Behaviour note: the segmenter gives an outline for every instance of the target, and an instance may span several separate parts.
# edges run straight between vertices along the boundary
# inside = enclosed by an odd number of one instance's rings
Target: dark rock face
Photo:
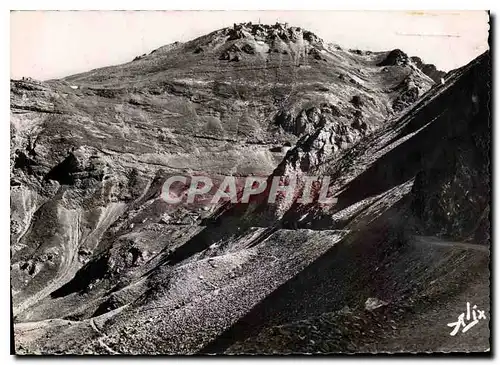
[[[334,105],[322,104],[322,105],[303,110],[294,118],[292,114],[289,112],[282,111],[276,115],[275,120],[276,125],[280,126],[285,131],[294,134],[299,137],[305,135],[309,135],[325,125],[325,123],[335,117],[340,115],[340,111]]]
[[[449,138],[442,144],[439,152],[424,170],[417,175],[413,189],[413,207],[422,225],[421,229],[428,234],[450,237],[459,240],[475,240],[479,243],[488,245],[491,190],[490,155],[491,151],[490,100],[488,59],[483,56],[482,63],[468,73],[470,79],[475,78],[475,81],[469,80],[469,84],[463,85],[472,91],[462,96],[461,115],[457,114],[455,119],[450,119],[446,127]]]
[[[378,62],[378,66],[403,66],[408,64],[409,60],[409,59],[408,55],[399,49],[395,49],[388,53],[386,57],[379,63]]]
[[[411,57],[411,61],[423,72],[428,76],[436,83],[440,83],[442,78],[446,77],[446,72],[438,70],[437,69],[435,65],[429,64],[424,63],[419,57]]]
[[[420,92],[419,88],[415,86],[410,82],[405,82],[404,88],[405,90],[401,95],[397,97],[392,106],[393,110],[397,111],[401,111],[416,102],[420,96]]]
[[[453,343],[445,323],[450,307],[457,313],[472,292],[477,305],[489,311],[488,262],[490,181],[489,164],[489,54],[448,75],[446,85],[435,84],[399,50],[386,54],[347,51],[327,44],[311,32],[284,24],[267,25],[244,23],[203,36],[190,42],[167,45],[130,63],[41,83],[31,80],[11,81],[11,279],[17,353],[116,353],[139,354],[217,352],[222,353],[376,351],[434,351],[483,350],[489,346],[487,321],[478,326],[478,336]],[[162,185],[169,176],[197,173],[214,177],[255,175],[296,177],[299,192],[307,176],[330,176],[328,192],[339,200],[334,205],[299,204],[296,199],[267,204],[266,191],[248,203],[223,203],[215,206],[169,205],[161,197]],[[364,313],[369,298],[385,305]],[[425,340],[413,342],[414,331],[424,334]],[[439,242],[423,240],[421,236],[434,236]]]

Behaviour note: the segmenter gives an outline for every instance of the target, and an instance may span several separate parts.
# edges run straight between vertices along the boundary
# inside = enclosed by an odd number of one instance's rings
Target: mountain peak
[[[261,55],[263,59],[269,58],[264,54],[271,54],[276,53],[286,55],[294,55],[296,58],[308,52],[319,59],[318,52],[325,48],[324,41],[312,32],[301,27],[289,26],[288,23],[262,24],[255,24],[249,22],[245,23],[234,23],[232,27],[227,27],[198,38],[190,42],[186,43],[186,48],[191,50],[195,53],[207,53],[214,52],[218,54],[220,60],[235,61],[239,61],[247,57],[245,55]]]
[[[224,28],[223,32],[228,35],[230,40],[240,39],[246,37],[250,37],[256,40],[267,41],[279,38],[286,42],[292,41],[305,40],[311,43],[322,43],[323,40],[310,31],[300,28],[302,27],[289,26],[288,23],[280,23],[278,22],[272,25],[266,24],[254,24],[251,22],[234,24],[232,28]]]

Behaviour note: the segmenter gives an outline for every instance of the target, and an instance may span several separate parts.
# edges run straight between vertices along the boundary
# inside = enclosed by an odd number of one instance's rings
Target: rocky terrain
[[[16,354],[109,354],[286,353],[482,351],[489,349],[490,143],[490,61],[488,52],[448,75],[399,50],[376,52],[345,49],[325,42],[307,30],[282,24],[268,25],[246,23],[222,29],[189,42],[168,45],[126,63],[43,83],[29,79],[11,80],[11,280]],[[298,204],[296,200],[266,201],[267,190],[249,203],[222,203],[213,207],[194,204],[169,205],[161,198],[161,187],[169,175],[204,174],[218,179],[224,176],[294,176],[302,189],[306,175],[330,176],[329,194],[337,198],[337,204]],[[466,333],[451,336],[449,324],[465,311],[467,301],[485,311],[487,317]]]

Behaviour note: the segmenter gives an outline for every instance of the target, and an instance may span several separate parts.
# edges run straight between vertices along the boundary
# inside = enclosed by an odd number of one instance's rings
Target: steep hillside
[[[446,324],[454,320],[468,299],[487,311],[489,320],[489,205],[490,197],[489,54],[447,75],[445,84],[435,84],[421,65],[400,51],[372,52],[346,50],[326,43],[309,31],[280,24],[271,26],[247,23],[217,31],[186,43],[174,43],[127,63],[47,82],[11,80],[11,279],[17,353],[104,353],[296,352],[374,351],[374,345],[385,351],[412,350],[460,350],[462,342],[450,343]],[[267,204],[266,191],[249,203],[221,204],[217,206],[170,205],[160,197],[162,184],[173,174],[202,174],[221,179],[224,175],[294,176],[302,189],[306,175],[330,176],[329,194],[338,198],[337,205],[300,204],[295,200]],[[481,322],[469,348],[482,351],[488,347],[488,321]],[[368,317],[362,306],[370,296],[385,301],[383,318]],[[381,335],[391,321],[391,335],[377,341],[357,332],[359,328],[378,328]],[[422,342],[408,340],[413,325],[427,339]],[[442,343],[424,334],[443,332]],[[422,318],[431,314],[436,321],[431,327]]]

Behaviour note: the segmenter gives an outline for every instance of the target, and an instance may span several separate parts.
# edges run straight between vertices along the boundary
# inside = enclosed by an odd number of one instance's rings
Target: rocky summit
[[[447,74],[398,49],[378,52],[347,49],[326,42],[308,30],[279,23],[272,25],[242,23],[187,42],[167,45],[122,65],[106,67],[60,79],[41,82],[27,78],[11,81],[11,292],[16,354],[252,354],[486,351],[489,347],[490,290],[489,286],[490,206],[491,195],[490,52]],[[174,175],[202,175],[221,180],[226,176],[292,177],[302,192],[308,176],[329,176],[328,195],[335,198],[335,204],[299,203],[297,198],[269,202],[267,189],[248,202],[223,202],[213,205],[167,203],[161,191],[166,179]],[[451,336],[452,324],[470,302],[486,314],[467,334]]]

